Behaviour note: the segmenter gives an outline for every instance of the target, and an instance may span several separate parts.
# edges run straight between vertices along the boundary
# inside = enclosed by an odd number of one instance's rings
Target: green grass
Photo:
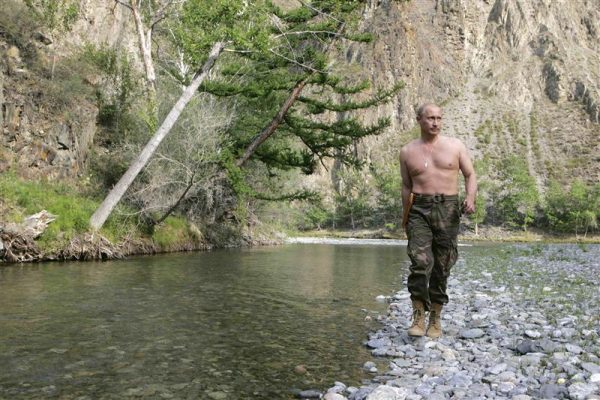
[[[7,211],[4,216],[7,222],[20,223],[27,216],[46,210],[56,216],[56,220],[51,223],[39,239],[40,245],[46,249],[55,247],[52,244],[70,240],[75,235],[86,231],[89,227],[89,219],[98,204],[87,198],[80,196],[75,189],[66,185],[41,181],[24,181],[17,178],[12,174],[0,174],[0,191],[4,207]]]
[[[176,250],[183,246],[190,243],[197,242],[199,238],[197,236],[190,228],[189,224],[184,218],[175,216],[169,216],[165,221],[155,228],[152,237],[153,241],[163,250]]]
[[[50,223],[47,228],[37,241],[38,245],[46,252],[57,250],[68,243],[72,238],[89,230],[89,219],[100,203],[93,199],[81,195],[75,187],[53,182],[41,181],[28,181],[22,180],[10,173],[0,174],[0,212],[1,220],[5,223],[13,222],[20,223],[28,216],[46,210],[56,216],[56,220]],[[175,250],[200,240],[184,218],[171,216],[165,220],[162,224],[155,228],[151,238],[162,250]],[[141,230],[137,216],[124,206],[120,205],[112,214],[100,232],[115,244],[126,237],[150,239]]]

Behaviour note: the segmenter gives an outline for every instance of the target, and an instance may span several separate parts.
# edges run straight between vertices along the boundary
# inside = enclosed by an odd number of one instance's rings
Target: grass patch
[[[164,250],[173,250],[186,244],[197,241],[199,239],[195,233],[191,230],[189,225],[185,219],[181,217],[169,216],[165,221],[155,228],[152,238],[157,245]]]
[[[72,238],[89,230],[89,219],[100,203],[79,193],[77,188],[62,183],[43,181],[29,181],[21,180],[12,173],[0,174],[0,196],[2,203],[0,210],[4,222],[20,223],[27,216],[46,210],[56,216],[56,220],[51,223],[37,241],[42,250],[47,251],[57,250],[69,242]],[[100,233],[115,243],[128,234],[141,235],[133,218],[123,217],[121,213],[115,212]]]
[[[0,174],[0,190],[6,211],[4,217],[6,221],[19,223],[27,216],[46,210],[56,216],[56,220],[50,224],[39,240],[40,246],[45,249],[50,249],[61,243],[69,240],[75,235],[86,231],[89,227],[89,219],[97,205],[94,201],[80,196],[75,189],[63,184],[40,181],[25,181],[18,179],[14,174]]]

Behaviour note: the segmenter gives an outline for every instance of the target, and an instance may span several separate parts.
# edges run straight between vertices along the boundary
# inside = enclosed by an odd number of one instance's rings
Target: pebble
[[[383,326],[364,342],[376,357],[388,357],[387,371],[377,371],[378,375],[368,377],[360,388],[342,386],[338,381],[330,393],[341,396],[326,400],[342,400],[344,395],[349,400],[441,400],[508,399],[515,400],[552,399],[591,400],[600,399],[600,332],[596,314],[600,306],[600,296],[586,295],[588,288],[600,288],[600,276],[597,261],[600,257],[600,245],[588,245],[585,252],[576,245],[537,245],[533,252],[530,245],[508,245],[504,257],[495,250],[470,265],[468,260],[459,259],[460,268],[454,269],[448,285],[450,301],[444,308],[442,318],[444,335],[436,340],[409,337],[406,332],[411,323],[412,308],[405,288],[385,299],[391,302],[387,314],[379,319]],[[377,370],[375,363],[366,362],[362,368],[369,373]],[[586,284],[586,290],[580,288],[582,279]]]
[[[331,392],[329,392],[325,394],[323,398],[325,400],[347,400],[347,397],[344,396],[340,394]]]
[[[461,331],[460,335],[462,338],[469,339],[474,339],[484,337],[485,333],[482,329],[476,328],[472,329],[468,329],[463,331]]]
[[[405,400],[408,394],[407,389],[385,385],[381,385],[371,392],[366,398],[366,400]]]
[[[320,398],[322,397],[322,393],[320,391],[313,389],[308,389],[310,390],[305,390],[301,391],[298,395],[299,397],[305,399]]]

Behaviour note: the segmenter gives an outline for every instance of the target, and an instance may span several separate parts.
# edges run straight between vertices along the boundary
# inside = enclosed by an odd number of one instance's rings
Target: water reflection
[[[406,271],[405,247],[310,245],[298,244],[278,247],[150,257],[103,263],[71,263],[5,267],[0,270],[0,398],[46,398],[50,396],[101,398],[120,398],[128,396],[190,398],[287,398],[292,388],[328,387],[337,379],[357,386],[364,377],[360,366],[371,357],[361,344],[370,328],[364,321],[364,309],[383,312],[386,307],[373,301],[378,294],[390,294],[398,288]],[[300,376],[293,371],[298,364],[305,365],[309,373]]]

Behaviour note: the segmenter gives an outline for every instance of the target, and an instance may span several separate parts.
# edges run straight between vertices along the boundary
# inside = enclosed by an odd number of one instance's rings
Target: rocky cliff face
[[[97,129],[98,110],[93,96],[94,86],[98,84],[94,75],[73,68],[73,59],[85,44],[116,46],[135,51],[135,39],[133,27],[127,10],[111,1],[88,0],[81,1],[79,7],[79,18],[68,32],[57,30],[53,32],[32,18],[22,0],[10,0],[0,13],[0,107],[0,126],[3,130],[0,140],[0,173],[14,165],[21,175],[30,178],[69,179],[81,176],[85,169],[87,160]]]
[[[346,56],[349,61],[361,65],[364,72],[373,82],[387,85],[402,79],[407,85],[395,101],[379,110],[381,114],[393,114],[393,126],[387,135],[365,143],[364,150],[372,158],[396,156],[399,146],[415,136],[415,132],[406,133],[414,124],[414,108],[424,101],[436,101],[445,107],[445,133],[462,138],[471,150],[475,159],[487,159],[493,163],[509,155],[517,155],[527,158],[530,172],[542,188],[551,177],[568,179],[577,176],[591,183],[600,182],[600,2],[595,0],[416,0],[408,2],[371,0],[365,14],[364,27],[378,37],[373,44],[349,46]],[[365,116],[367,120],[377,117],[373,113]]]

